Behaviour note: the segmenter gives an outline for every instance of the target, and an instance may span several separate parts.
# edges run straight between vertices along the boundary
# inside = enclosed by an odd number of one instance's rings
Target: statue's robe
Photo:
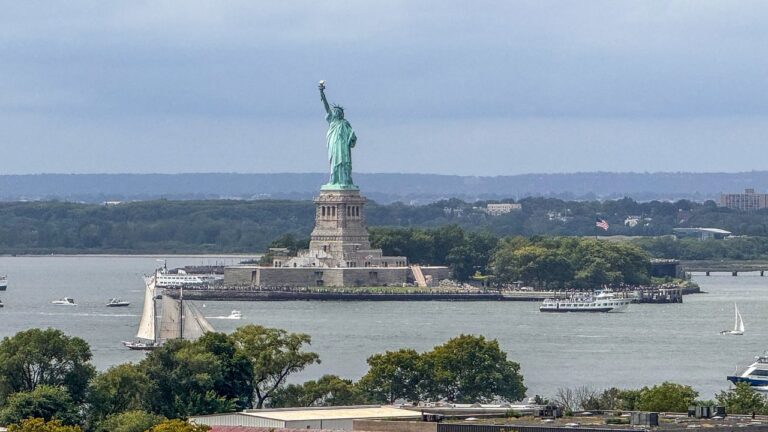
[[[353,185],[351,173],[352,169],[351,149],[355,146],[357,138],[349,122],[345,119],[333,115],[333,111],[325,116],[329,126],[327,133],[327,146],[328,154],[331,170],[329,184],[349,186]]]

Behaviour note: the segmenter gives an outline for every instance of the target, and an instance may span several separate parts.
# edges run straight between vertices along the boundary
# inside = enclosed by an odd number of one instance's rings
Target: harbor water
[[[497,339],[510,358],[520,363],[529,394],[553,395],[558,388],[586,385],[598,389],[610,387],[635,388],[668,380],[694,386],[706,399],[729,386],[724,377],[768,347],[768,277],[745,273],[733,278],[730,274],[694,275],[705,294],[686,296],[683,304],[636,304],[619,314],[540,314],[536,302],[333,302],[329,301],[249,302],[198,302],[198,307],[218,331],[231,332],[238,326],[250,323],[307,333],[312,337],[312,349],[320,354],[322,362],[292,378],[296,381],[315,378],[328,373],[356,379],[367,371],[366,358],[374,353],[408,347],[423,351],[460,334],[478,334]],[[94,364],[100,369],[128,361],[140,361],[146,354],[125,349],[120,341],[132,339],[137,329],[143,294],[142,274],[151,273],[158,264],[156,256],[50,256],[42,257],[0,257],[0,274],[9,274],[9,289],[0,293],[2,302],[0,336],[10,336],[21,330],[36,327],[54,327],[85,339],[92,347]],[[244,257],[178,256],[168,258],[168,266],[236,263]],[[738,304],[747,329],[744,336],[720,336],[719,331],[733,327],[734,302]],[[106,302],[115,296],[131,302],[130,307],[106,308]],[[51,301],[65,296],[74,298],[78,306],[54,306]],[[225,319],[232,309],[242,310],[242,320]]]

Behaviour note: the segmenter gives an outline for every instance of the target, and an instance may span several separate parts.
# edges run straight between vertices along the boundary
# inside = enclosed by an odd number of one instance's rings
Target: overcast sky
[[[317,172],[327,171],[324,112],[317,91],[317,80],[326,79],[329,100],[343,105],[359,140],[352,157],[357,172],[416,172],[471,175],[501,175],[540,172],[611,171],[735,171],[768,169],[768,2],[762,1],[392,1],[107,1],[10,1],[0,1],[0,174],[38,173]]]

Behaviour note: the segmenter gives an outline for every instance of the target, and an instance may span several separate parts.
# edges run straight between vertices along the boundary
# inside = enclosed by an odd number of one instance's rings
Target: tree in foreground
[[[9,425],[8,430],[10,432],[82,432],[82,429],[78,426],[63,425],[60,420],[52,420],[47,422],[43,419],[39,418],[30,418],[22,420],[16,424]]]
[[[20,332],[13,336],[4,338],[0,344],[0,403],[12,393],[30,391],[41,385],[64,386],[73,400],[78,403],[83,401],[89,381],[96,372],[90,362],[92,354],[88,345],[83,339],[76,337],[68,337],[58,329],[32,329]]]
[[[205,432],[211,428],[206,425],[194,425],[178,419],[167,420],[152,427],[148,432]]]
[[[276,329],[253,325],[247,325],[236,330],[232,335],[238,347],[252,363],[253,369],[253,390],[257,408],[262,408],[275,391],[283,385],[288,375],[302,370],[308,366],[320,362],[318,354],[304,350],[305,345],[310,345],[312,339],[308,334],[290,333],[281,329]]]
[[[95,432],[144,432],[150,429],[154,426],[161,423],[166,420],[165,417],[139,410],[133,410],[110,415],[95,428]]]
[[[39,418],[45,421],[57,420],[66,425],[76,425],[80,423],[80,416],[76,405],[68,394],[63,388],[44,385],[39,385],[34,390],[15,393],[8,398],[0,411],[0,425],[6,425],[18,423],[27,418]]]
[[[750,413],[764,414],[768,414],[768,399],[756,391],[747,383],[737,383],[734,388],[727,391],[722,391],[715,396],[718,404],[724,406],[729,414],[752,414]]]
[[[90,384],[88,399],[89,407],[89,417],[91,422],[98,422],[111,414],[132,410],[139,410],[148,405],[147,396],[152,384],[147,376],[135,364],[127,363],[112,367],[95,377]]]
[[[365,404],[365,400],[351,380],[341,378],[335,375],[325,375],[317,380],[311,380],[299,385],[291,384],[280,388],[274,392],[269,404],[272,407],[302,407],[325,406],[339,406]]]
[[[373,401],[380,403],[392,404],[399,400],[405,400],[418,403],[422,398],[422,390],[424,378],[429,376],[429,371],[425,370],[425,364],[421,355],[412,349],[401,349],[397,351],[390,351],[370,356],[367,360],[369,371],[363,376],[358,384],[364,393]]]
[[[375,355],[368,359],[370,369],[358,384],[361,390],[368,399],[382,403],[392,403],[398,400],[417,402],[421,400],[445,400],[464,403],[484,402],[496,400],[514,401],[522,399],[526,392],[519,364],[507,359],[507,354],[501,350],[496,340],[486,340],[483,336],[461,335],[435,347],[431,351],[420,354],[413,350],[407,349]]]
[[[686,412],[688,407],[693,404],[695,400],[698,396],[698,392],[694,390],[691,386],[683,385],[670,382],[665,382],[650,388],[645,387],[641,390],[637,408],[644,411],[669,412]]]

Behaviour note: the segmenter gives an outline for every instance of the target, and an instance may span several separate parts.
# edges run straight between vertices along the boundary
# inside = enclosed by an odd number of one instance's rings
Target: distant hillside
[[[426,203],[448,198],[458,198],[466,201],[543,196],[580,200],[617,198],[627,196],[639,201],[688,199],[698,201],[717,199],[721,192],[738,192],[749,186],[760,191],[768,190],[768,170],[738,173],[611,173],[531,174],[493,177],[420,174],[356,174],[355,179],[367,197],[382,203],[401,201],[408,203]],[[111,200],[190,199],[213,199],[226,198],[249,199],[310,199],[326,180],[326,175],[317,173],[297,174],[288,173],[274,174],[192,173],[188,174],[66,174],[0,175],[0,201],[37,200],[57,199],[70,201],[99,202]]]

